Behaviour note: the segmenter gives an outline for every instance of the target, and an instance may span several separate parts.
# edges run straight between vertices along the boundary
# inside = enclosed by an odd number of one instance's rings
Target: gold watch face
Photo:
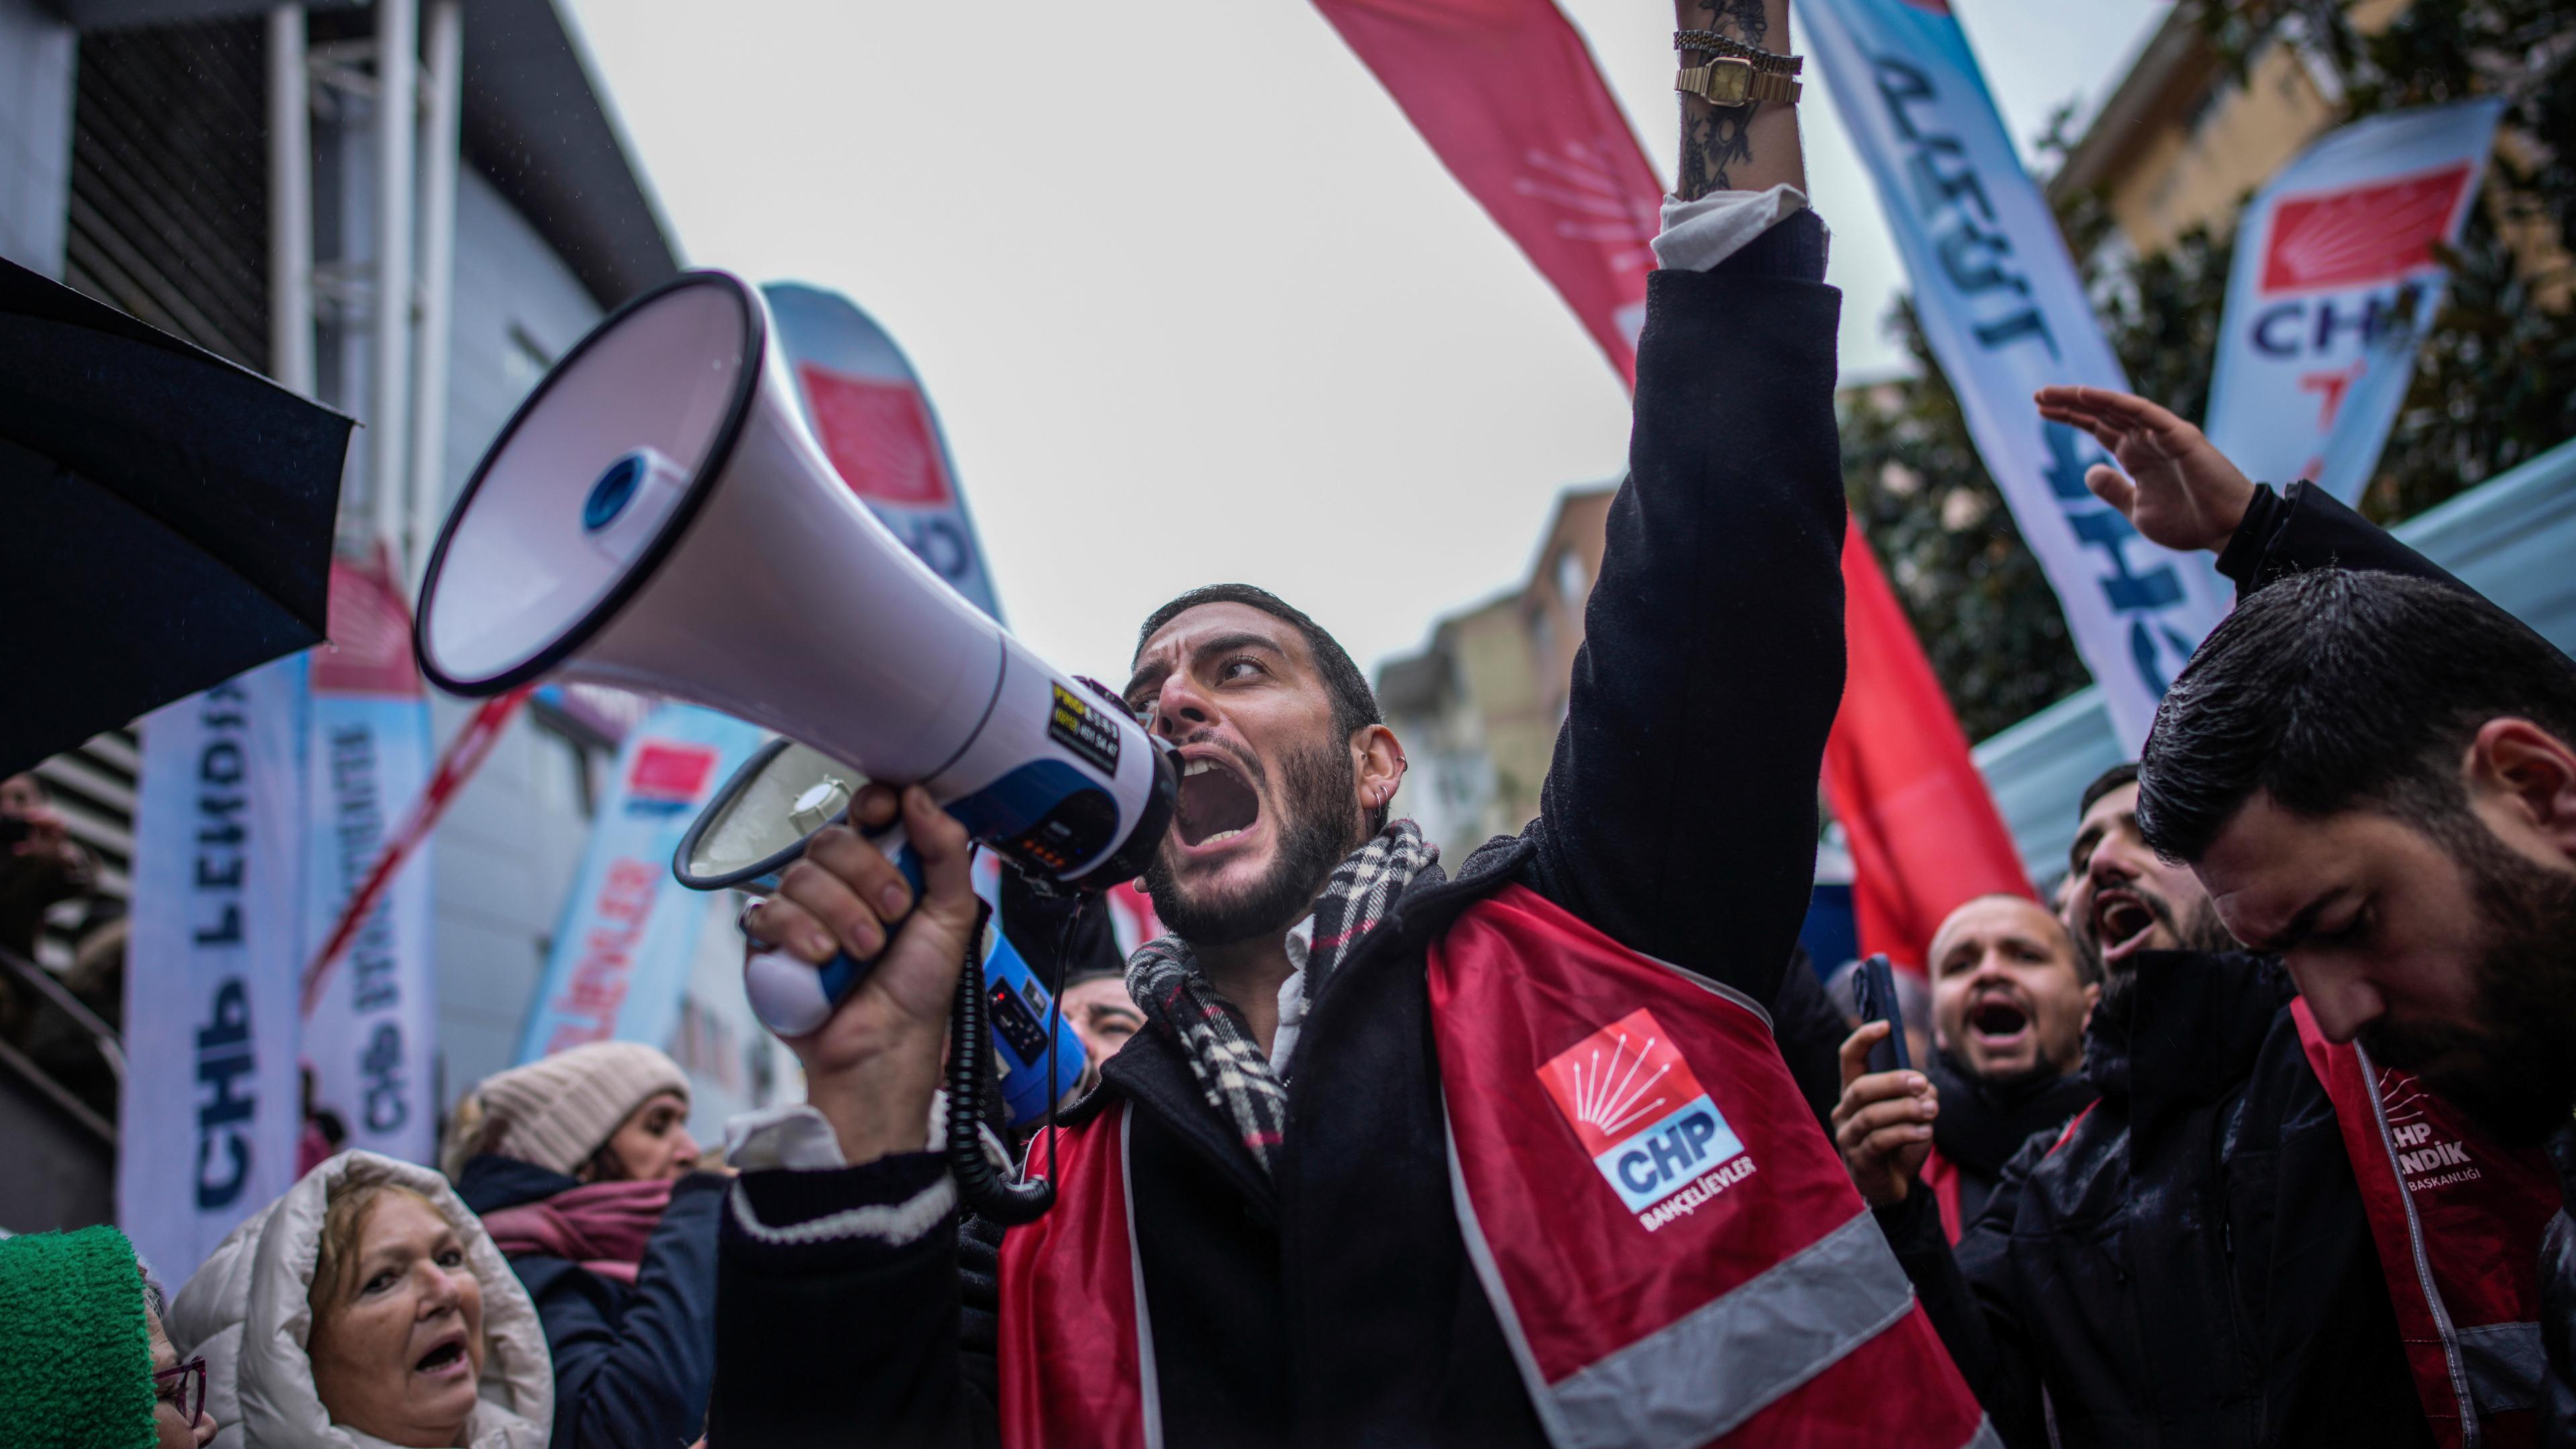
[[[1717,58],[1708,67],[1704,96],[1711,104],[1721,106],[1740,106],[1748,101],[1753,75],[1753,66],[1743,59]]]

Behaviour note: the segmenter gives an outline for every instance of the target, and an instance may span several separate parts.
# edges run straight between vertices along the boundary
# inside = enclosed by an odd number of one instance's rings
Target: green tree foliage
[[[2344,119],[2482,94],[2506,97],[2505,134],[2459,248],[2445,256],[2451,275],[2443,306],[2419,349],[2416,377],[2362,506],[2377,521],[2398,522],[2576,435],[2576,283],[2564,245],[2576,232],[2576,144],[2541,141],[2576,136],[2576,9],[2559,0],[2420,0],[2372,33],[2351,24],[2349,0],[2245,0],[2202,7],[2194,19],[2237,78],[2268,45],[2300,45],[2340,82]],[[1900,300],[1887,321],[1917,364],[1917,376],[1859,391],[1846,406],[1842,432],[1847,492],[1970,736],[1978,740],[2088,683],[2054,597],[1968,437],[1956,399],[1925,347],[1909,305]],[[2231,236],[2199,227],[2150,257],[2121,257],[2103,246],[2114,228],[2098,196],[2062,198],[2059,217],[2114,349],[2137,390],[2196,420],[2204,416],[2233,250]],[[2072,141],[2062,112],[2039,147],[2061,157]],[[2548,258],[2535,274],[2525,258]]]

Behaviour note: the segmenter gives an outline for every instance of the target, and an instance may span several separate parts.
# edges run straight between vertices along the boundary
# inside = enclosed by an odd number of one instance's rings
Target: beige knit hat
[[[485,1120],[480,1135],[484,1150],[571,1175],[606,1143],[630,1113],[650,1098],[667,1090],[688,1097],[688,1080],[678,1065],[663,1052],[639,1043],[611,1041],[579,1046],[488,1077],[474,1090]]]

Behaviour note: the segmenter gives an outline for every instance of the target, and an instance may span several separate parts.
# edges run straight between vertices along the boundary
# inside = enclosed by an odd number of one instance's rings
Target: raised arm
[[[1540,889],[1629,946],[1715,977],[1763,1002],[1772,999],[1808,900],[1816,838],[1818,769],[1844,675],[1839,559],[1845,524],[1833,399],[1838,293],[1823,284],[1823,226],[1803,211],[1778,223],[1704,273],[1666,268],[1650,279],[1648,317],[1640,343],[1629,473],[1609,513],[1605,551],[1534,836]],[[1774,102],[1741,121],[1695,100],[1684,103],[1684,193],[1757,189],[1804,180],[1793,110]],[[1776,53],[1788,50],[1787,0],[1686,0],[1681,26],[1719,30]]]
[[[1794,106],[1770,103],[1723,108],[1697,96],[1682,95],[1681,152],[1675,195],[1689,201],[1720,191],[1762,191],[1780,183],[1806,189],[1802,150]],[[1676,0],[1676,30],[1702,30],[1776,54],[1790,54],[1788,4],[1783,0]],[[1694,64],[1706,63],[1714,52],[1685,51],[1681,58]]]

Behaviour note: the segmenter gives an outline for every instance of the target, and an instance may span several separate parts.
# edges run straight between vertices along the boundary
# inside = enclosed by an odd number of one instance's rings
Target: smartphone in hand
[[[1888,957],[1882,953],[1868,956],[1853,975],[1854,1006],[1863,1023],[1882,1019],[1892,1026],[1888,1036],[1871,1048],[1866,1065],[1872,1074],[1912,1068],[1906,1043],[1905,1023]]]

